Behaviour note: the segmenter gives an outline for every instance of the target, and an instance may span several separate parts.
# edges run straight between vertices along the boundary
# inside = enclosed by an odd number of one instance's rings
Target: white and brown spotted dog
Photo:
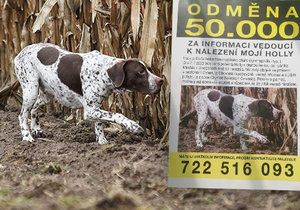
[[[138,91],[144,93],[149,93],[154,94],[159,92],[163,82],[162,78],[155,75],[150,72],[150,67],[140,60],[136,59],[120,59],[104,55],[97,51],[93,51],[88,53],[74,53],[64,50],[53,44],[40,43],[28,46],[21,51],[16,57],[14,61],[15,65],[15,72],[23,91],[23,104],[19,118],[22,135],[23,140],[32,142],[34,137],[42,136],[43,133],[39,124],[37,111],[40,106],[49,102],[50,98],[54,96],[59,103],[71,108],[84,108],[84,119],[95,121],[95,130],[97,141],[101,144],[107,143],[103,130],[103,122],[112,122],[120,124],[133,133],[140,133],[144,130],[135,122],[118,113],[113,113],[100,109],[101,102],[112,93],[121,90]],[[31,114],[31,134],[28,125],[28,118],[30,112]]]
[[[244,136],[253,137],[259,140],[260,142],[265,143],[269,142],[267,138],[255,131],[250,131],[244,128],[244,127],[248,120],[252,117],[261,117],[272,120],[278,120],[282,112],[273,106],[272,103],[267,100],[263,99],[258,99],[246,96],[242,94],[234,95],[226,94],[218,90],[212,89],[206,89],[199,92],[194,98],[195,107],[195,111],[188,114],[197,114],[198,118],[197,129],[196,127],[195,136],[196,142],[198,147],[203,147],[203,143],[208,140],[205,134],[206,127],[213,123],[212,119],[214,119],[220,124],[226,127],[233,127],[233,133],[239,135],[241,147],[243,150],[247,149],[245,141]]]

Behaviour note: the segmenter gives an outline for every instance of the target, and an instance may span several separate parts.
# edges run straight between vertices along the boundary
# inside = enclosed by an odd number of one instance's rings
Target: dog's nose
[[[279,120],[284,113],[282,110],[278,110],[274,115],[274,120]]]
[[[157,82],[158,85],[161,86],[162,86],[163,82],[163,79],[161,78],[159,78]]]

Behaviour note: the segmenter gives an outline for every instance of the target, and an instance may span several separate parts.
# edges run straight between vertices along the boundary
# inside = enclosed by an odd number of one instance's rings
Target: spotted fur
[[[229,95],[222,92],[218,90],[210,89],[206,89],[199,92],[194,98],[195,108],[197,113],[198,119],[197,127],[195,133],[195,137],[197,146],[202,147],[204,142],[209,141],[205,135],[206,127],[212,123],[214,118],[219,124],[228,127],[233,127],[234,133],[240,136],[240,143],[243,150],[247,149],[245,140],[245,136],[253,137],[257,139],[263,143],[267,143],[268,139],[264,136],[255,131],[250,131],[244,128],[247,121],[252,117],[263,117],[272,120],[278,120],[282,112],[273,106],[270,101],[257,99],[240,94],[236,95]],[[214,99],[217,97],[211,97],[217,95],[221,96],[216,100],[211,100]]]
[[[121,90],[139,91],[145,93],[156,93],[160,91],[163,81],[161,78],[151,73],[150,68],[141,61],[137,59],[120,59],[104,55],[97,51],[93,51],[88,53],[73,53],[60,48],[52,44],[44,44],[40,43],[31,45],[23,49],[16,57],[14,61],[15,65],[15,72],[23,91],[23,102],[21,111],[19,118],[22,136],[23,140],[32,142],[34,137],[44,136],[38,120],[37,110],[40,106],[49,102],[52,97],[56,98],[58,102],[65,106],[72,108],[83,108],[84,112],[84,119],[95,121],[95,131],[97,140],[100,144],[104,144],[108,142],[105,137],[103,131],[103,122],[112,122],[120,124],[133,133],[140,133],[144,130],[135,122],[118,113],[113,113],[100,109],[101,102],[112,93]],[[124,74],[121,82],[117,86],[114,78],[108,74],[108,69]],[[29,112],[31,115],[31,133],[28,124]],[[114,74],[118,77],[118,73]]]
[[[211,91],[210,91],[207,96],[210,101],[217,101],[220,97],[220,92],[218,91],[213,91],[215,90]]]

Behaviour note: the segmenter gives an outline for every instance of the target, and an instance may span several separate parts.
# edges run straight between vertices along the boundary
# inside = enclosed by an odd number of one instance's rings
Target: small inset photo
[[[260,154],[270,154],[297,155],[298,140],[297,127],[297,88],[284,88],[218,87],[188,86],[182,86],[180,112],[179,138],[178,147],[178,152],[197,152],[220,153],[237,153]]]

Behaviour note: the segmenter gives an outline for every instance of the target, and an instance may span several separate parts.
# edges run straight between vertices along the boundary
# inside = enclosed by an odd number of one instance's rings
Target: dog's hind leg
[[[195,108],[197,112],[198,119],[197,126],[195,131],[195,135],[196,143],[198,147],[203,147],[203,141],[206,141],[204,134],[204,132],[205,124],[209,116],[208,115],[208,108],[205,102],[203,101],[201,101],[195,100]]]
[[[40,89],[39,92],[38,97],[31,111],[31,130],[33,137],[37,138],[42,137],[44,137],[44,135],[39,122],[38,110],[40,106],[44,105],[50,102],[50,97]]]
[[[28,122],[29,113],[33,107],[37,99],[38,95],[38,80],[36,80],[36,81],[31,78],[29,79],[29,78],[27,79],[31,81],[25,84],[25,85],[21,83],[21,84],[23,91],[23,102],[21,112],[19,116],[19,119],[21,130],[23,140],[31,142],[34,140],[30,133],[29,129]]]
[[[21,111],[18,118],[19,118],[20,127],[21,129],[22,139],[26,141],[32,142],[34,140],[30,133],[29,127],[28,124],[28,120],[29,114],[34,105],[36,101],[37,100],[39,87],[38,76],[37,72],[34,69],[31,63],[23,60],[21,60],[17,57],[15,60],[15,69],[16,75],[20,83],[21,87],[23,91],[23,101]]]

